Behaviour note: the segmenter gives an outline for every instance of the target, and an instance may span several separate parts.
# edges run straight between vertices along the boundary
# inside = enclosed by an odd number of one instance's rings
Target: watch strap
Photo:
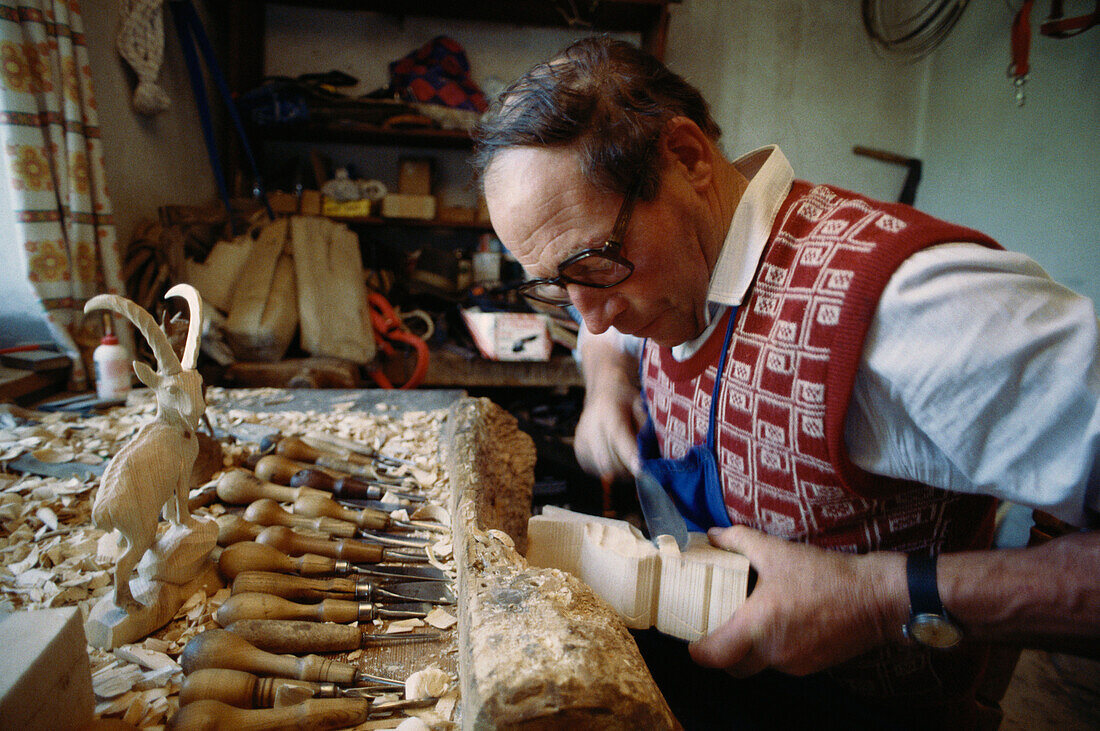
[[[946,615],[940,596],[937,583],[937,557],[919,554],[909,554],[907,558],[907,578],[910,600],[910,616],[917,616],[921,614]]]

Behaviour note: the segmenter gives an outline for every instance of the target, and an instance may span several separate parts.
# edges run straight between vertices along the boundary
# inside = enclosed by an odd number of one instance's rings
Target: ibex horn
[[[126,317],[136,326],[151,346],[160,371],[169,375],[181,372],[181,365],[172,348],[165,333],[148,312],[130,300],[114,294],[102,294],[94,297],[85,303],[84,313],[99,309],[111,310]]]
[[[203,313],[201,296],[197,289],[188,284],[182,283],[174,286],[166,292],[165,299],[176,296],[182,297],[187,301],[189,308],[189,326],[183,354],[181,360],[181,367],[186,370],[193,370],[196,364],[200,343],[203,318]]]

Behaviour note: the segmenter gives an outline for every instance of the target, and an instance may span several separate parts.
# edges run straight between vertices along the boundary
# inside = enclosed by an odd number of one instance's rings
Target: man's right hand
[[[575,434],[574,451],[579,464],[586,472],[600,477],[617,478],[632,477],[640,468],[636,436],[644,423],[645,415],[640,393],[629,386],[621,385],[617,388],[606,388],[586,396],[585,403]]]
[[[611,330],[594,336],[582,326],[579,347],[586,388],[584,407],[575,433],[574,450],[579,464],[586,472],[602,478],[632,477],[640,468],[636,437],[645,421],[645,414],[636,380],[639,360],[628,351],[628,337]]]

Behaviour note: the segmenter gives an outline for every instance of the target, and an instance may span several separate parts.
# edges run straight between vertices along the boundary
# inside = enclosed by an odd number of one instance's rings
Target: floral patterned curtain
[[[84,323],[83,306],[90,297],[102,292],[125,294],[120,274],[121,262],[105,181],[104,158],[79,1],[75,0],[0,0],[0,153],[16,219],[15,232],[0,232],[4,236],[14,235],[26,253],[27,276],[43,306],[51,332],[61,348],[74,360],[72,387],[81,389],[88,381],[78,343],[88,348],[90,335],[99,325],[92,317]],[[125,342],[131,340],[128,327],[117,333]]]

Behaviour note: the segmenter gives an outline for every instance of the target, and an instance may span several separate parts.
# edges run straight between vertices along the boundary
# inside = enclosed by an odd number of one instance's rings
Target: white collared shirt
[[[951,491],[986,494],[1042,510],[1077,526],[1095,524],[1100,508],[1100,329],[1092,301],[1057,284],[1028,256],[965,243],[932,246],[909,257],[894,273],[881,297],[866,339],[846,419],[845,440],[853,463],[871,473],[917,481]],[[737,208],[709,285],[708,300],[717,306],[703,335],[672,350],[678,361],[690,357],[709,336],[725,307],[740,304],[749,288],[778,211],[793,182],[792,168],[777,146],[759,149],[733,161],[750,182]]]

